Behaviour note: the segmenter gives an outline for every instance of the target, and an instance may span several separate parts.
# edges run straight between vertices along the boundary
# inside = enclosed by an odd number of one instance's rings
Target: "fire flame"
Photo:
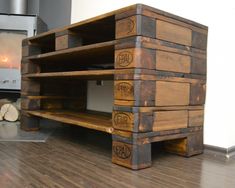
[[[1,58],[1,62],[3,63],[7,63],[8,61],[8,57],[5,57],[5,56]]]

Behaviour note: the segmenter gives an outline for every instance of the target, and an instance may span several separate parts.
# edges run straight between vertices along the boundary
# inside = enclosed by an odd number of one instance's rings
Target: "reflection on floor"
[[[6,141],[25,142],[45,142],[48,138],[59,126],[59,125],[54,123],[54,122],[44,120],[44,121],[41,122],[41,130],[36,132],[27,132],[20,129],[20,122],[12,122],[0,121],[0,142]]]
[[[151,168],[138,171],[133,171],[116,165],[111,163],[111,136],[106,134],[67,125],[59,128],[50,136],[46,143],[27,143],[5,142],[0,142],[0,188],[45,187],[82,187],[89,188],[93,187],[108,188],[112,187],[121,188],[193,188],[203,187],[208,188],[235,188],[235,160],[226,161],[217,159],[205,154],[189,158],[185,158],[170,154],[161,151],[161,145],[153,144],[153,164]]]

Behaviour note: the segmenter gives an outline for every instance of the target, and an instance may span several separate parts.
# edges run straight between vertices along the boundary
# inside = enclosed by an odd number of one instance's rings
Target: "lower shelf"
[[[56,121],[64,123],[76,125],[87,128],[105,132],[110,134],[113,132],[112,123],[112,118],[111,114],[101,113],[88,112],[84,112],[64,111],[54,110],[52,111],[27,111],[28,114]]]

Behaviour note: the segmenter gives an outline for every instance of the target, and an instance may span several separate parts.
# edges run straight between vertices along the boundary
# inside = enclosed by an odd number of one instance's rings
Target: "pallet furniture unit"
[[[72,124],[112,134],[113,141],[112,162],[133,169],[139,169],[151,166],[151,142],[164,141],[164,145],[167,151],[188,157],[203,152],[203,126],[206,80],[206,67],[207,27],[180,17],[167,13],[145,5],[137,4],[68,26],[63,28],[50,31],[24,40],[22,44],[22,107],[21,128],[25,130],[39,130],[39,118],[46,118],[65,123]],[[114,80],[114,90],[113,113],[108,113],[91,111],[86,109],[87,93],[87,80]]]

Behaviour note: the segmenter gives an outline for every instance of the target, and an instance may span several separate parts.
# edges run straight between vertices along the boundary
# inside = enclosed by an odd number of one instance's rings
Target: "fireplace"
[[[15,91],[20,90],[20,72],[21,52],[21,43],[23,39],[27,37],[27,33],[24,31],[7,31],[0,30],[0,82],[0,89],[3,90],[8,90]]]
[[[0,14],[0,92],[20,92],[21,86],[20,68],[21,60],[21,44],[23,39],[48,30],[46,24],[36,15],[24,15],[16,13],[18,14]]]

